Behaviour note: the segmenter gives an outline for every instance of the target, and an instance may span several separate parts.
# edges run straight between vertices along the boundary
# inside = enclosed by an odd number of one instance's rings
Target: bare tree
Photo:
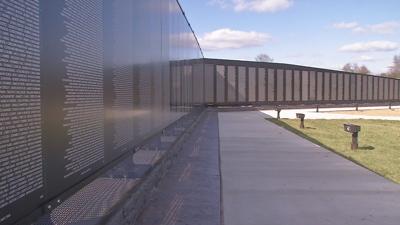
[[[400,53],[399,55],[395,55],[393,58],[393,64],[390,68],[388,73],[386,74],[390,77],[400,78]]]
[[[350,63],[346,63],[343,67],[342,70],[346,72],[354,72],[353,67],[354,66]]]
[[[364,65],[363,65],[358,69],[360,70],[356,73],[365,74],[370,74],[371,73],[369,69]]]
[[[364,65],[360,66],[356,63],[350,64],[352,63],[348,63],[344,65],[342,69],[343,71],[356,73],[365,74],[370,74],[370,70]]]
[[[260,62],[272,62],[274,61],[273,58],[272,59],[269,55],[265,54],[259,54],[255,59],[255,61]]]

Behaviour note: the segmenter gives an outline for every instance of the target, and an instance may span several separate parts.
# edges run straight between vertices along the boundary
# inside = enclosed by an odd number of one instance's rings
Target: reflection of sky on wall
[[[198,45],[192,32],[181,32],[183,33],[173,34],[170,37],[171,48],[182,48],[186,49],[190,51],[192,49],[196,49]],[[194,58],[198,58],[197,54]]]
[[[134,37],[134,32],[133,21],[131,17],[133,13],[134,5],[132,1],[126,0],[115,0],[113,4],[113,10],[119,13],[115,13],[113,19],[113,26],[115,35],[114,36],[113,45],[114,55],[113,62],[114,66],[126,66],[132,64],[133,56],[133,51],[132,45],[126,43],[131,43]]]

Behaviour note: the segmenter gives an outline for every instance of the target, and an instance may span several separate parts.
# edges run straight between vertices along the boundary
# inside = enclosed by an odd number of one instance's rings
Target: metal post
[[[279,105],[275,107],[275,109],[277,112],[277,119],[279,120],[280,119],[280,115],[281,109]]]
[[[352,137],[351,148],[352,150],[356,150],[358,147],[358,132],[362,131],[361,130],[361,127],[357,125],[353,124],[344,124],[344,131],[351,133],[352,133]]]
[[[391,102],[389,102],[389,108],[391,111],[392,107]]]
[[[319,112],[319,105],[317,105],[316,110],[316,112]]]
[[[353,134],[352,132],[352,140],[351,149],[354,150],[358,149],[358,132],[354,132]]]
[[[358,111],[359,106],[360,105],[356,104],[356,111]]]
[[[304,124],[305,114],[301,113],[296,113],[296,117],[300,119],[300,129],[304,129]]]

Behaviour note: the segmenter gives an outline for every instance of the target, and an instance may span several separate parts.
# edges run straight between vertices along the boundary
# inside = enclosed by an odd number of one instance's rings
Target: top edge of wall
[[[203,58],[204,58],[204,54],[199,42],[196,34],[190,23],[182,6],[183,5],[181,5],[179,0],[176,0],[177,3],[180,8],[181,12],[185,19],[193,34],[196,40],[198,46],[200,50],[202,57]]]
[[[301,65],[284,63],[268,62],[264,62],[252,61],[244,60],[222,59],[208,58],[204,58],[204,62],[207,63],[207,62],[212,63],[220,63],[224,65],[241,66],[258,66],[263,64],[265,65],[269,65],[282,68],[286,67],[288,69],[310,70],[318,70],[318,72],[329,72],[342,73],[356,75],[368,76],[375,77],[390,79],[395,80],[400,80],[399,78],[386,77],[372,74],[362,74],[351,72],[345,72],[347,71],[329,69],[316,67],[306,66]],[[247,64],[245,65],[242,64]]]

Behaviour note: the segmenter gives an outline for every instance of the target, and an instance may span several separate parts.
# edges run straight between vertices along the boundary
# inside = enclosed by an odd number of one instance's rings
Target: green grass
[[[397,183],[400,183],[400,121],[372,120],[364,120],[360,119],[354,120],[305,120],[306,129],[299,129],[299,120],[291,119],[283,119],[279,121],[275,119],[267,119],[319,145],[337,153]],[[359,135],[359,149],[355,151],[350,149],[351,138],[351,134],[344,131],[343,126],[344,123],[351,123],[362,126]]]

